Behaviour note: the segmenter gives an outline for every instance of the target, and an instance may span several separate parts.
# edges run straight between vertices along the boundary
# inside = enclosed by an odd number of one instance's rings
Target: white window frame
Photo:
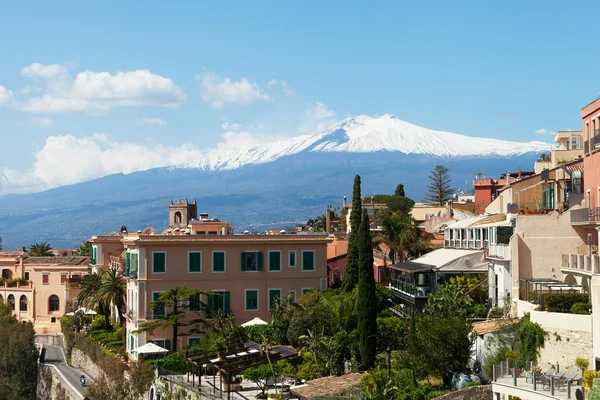
[[[202,251],[200,250],[191,250],[187,252],[187,259],[188,265],[187,272],[191,274],[197,274],[202,273],[203,268],[202,263]],[[199,253],[200,255],[200,271],[190,271],[190,266],[191,268],[190,261],[190,255],[193,253]]]
[[[279,298],[281,302],[282,298],[282,292],[283,292],[281,288],[268,288],[267,293],[267,310],[269,310],[271,309],[270,298],[270,293],[273,289],[273,291],[278,290],[279,292]]]
[[[252,312],[260,311],[260,290],[257,288],[251,288],[249,289],[245,289],[244,294],[245,294],[244,299],[244,307],[245,311]],[[255,291],[257,294],[257,308],[255,309],[248,309],[247,306],[247,292],[249,291]]]
[[[164,292],[164,290],[162,291],[152,291],[152,296],[150,301],[148,304],[148,308],[152,313],[152,319],[158,319],[156,318],[155,317],[155,311],[150,305],[150,303],[154,301],[154,294],[157,293],[159,294]],[[164,314],[166,317],[167,311],[166,306],[163,305],[164,309]]]
[[[152,251],[152,274],[166,274],[167,272],[167,264],[168,266],[167,257],[167,251],[162,250],[160,251]],[[159,254],[157,253],[161,253],[165,255],[165,263],[164,268],[165,266],[165,271],[163,272],[155,272],[154,258],[154,254]],[[138,264],[139,262],[139,255],[138,257]]]
[[[296,268],[298,263],[297,256],[297,251],[295,250],[289,250],[288,253],[288,267],[291,268]],[[290,262],[291,254],[293,253],[294,255],[294,261],[295,261],[294,265],[291,265]]]
[[[268,259],[267,264],[267,271],[272,272],[282,272],[282,251],[280,250],[268,250],[267,255]],[[279,253],[280,257],[279,256],[280,262],[279,269],[277,270],[271,270],[271,264],[270,266],[271,261],[270,254],[272,253]]]
[[[315,272],[316,270],[316,262],[315,251],[313,250],[302,250],[301,253],[302,259],[301,264],[301,271],[304,272]],[[308,253],[309,252],[313,254],[313,269],[309,270],[305,269],[304,266],[304,253]]]
[[[227,254],[225,250],[213,250],[211,253],[211,272],[214,273],[226,273],[227,269]],[[222,271],[215,271],[214,268],[214,254],[216,253],[223,253],[224,255],[224,270]]]

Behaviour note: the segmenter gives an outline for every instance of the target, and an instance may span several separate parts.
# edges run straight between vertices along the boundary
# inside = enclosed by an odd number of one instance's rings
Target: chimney
[[[343,198],[343,205],[346,206],[347,204],[347,198],[345,195]]]
[[[210,214],[202,212],[204,213],[200,213],[200,220],[203,221],[208,220],[208,215]]]

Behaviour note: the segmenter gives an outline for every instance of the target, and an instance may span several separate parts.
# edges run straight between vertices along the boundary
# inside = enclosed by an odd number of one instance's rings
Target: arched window
[[[56,295],[51,295],[49,299],[49,310],[50,312],[55,311],[59,311],[59,297]]]
[[[3,297],[4,296],[0,295],[0,302],[3,302]]]
[[[182,221],[182,216],[181,212],[176,212],[174,216],[174,221],[176,224],[180,224]]]
[[[25,295],[21,295],[20,300],[20,308],[19,308],[21,312],[27,311],[27,298]]]
[[[13,312],[15,309],[15,299],[13,295],[12,294],[7,297],[8,305]]]

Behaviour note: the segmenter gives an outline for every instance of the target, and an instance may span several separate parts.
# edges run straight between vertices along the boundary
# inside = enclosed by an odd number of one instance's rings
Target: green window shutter
[[[224,299],[223,300],[223,314],[224,316],[228,316],[230,313],[230,293],[229,291],[225,291],[223,294]]]
[[[307,271],[314,270],[314,253],[311,251],[306,251],[302,253],[303,261],[302,265],[302,269]]]
[[[242,271],[246,271],[247,269],[247,257],[246,252],[241,252],[241,269]]]
[[[190,253],[189,254],[189,261],[188,259],[189,267],[189,272],[201,272],[201,253],[197,252],[192,252]]]
[[[272,309],[275,302],[277,298],[281,299],[281,291],[279,290],[269,290],[269,309]]]
[[[163,342],[165,343],[165,348],[170,351],[171,349],[171,340],[167,339]]]
[[[158,306],[153,309],[153,316],[156,318],[161,318],[165,316],[165,307],[164,305],[162,306]],[[153,301],[157,301],[161,293],[155,293],[157,292],[153,293]]]
[[[128,277],[129,276],[131,265],[131,255],[130,253],[126,253],[126,264],[125,273]]]
[[[166,257],[165,253],[153,253],[153,272],[158,273],[164,273],[166,270],[166,264],[165,266]]]
[[[258,271],[262,271],[263,269],[263,253],[261,252],[257,252],[257,269]]]
[[[213,253],[213,271],[220,272],[224,272],[225,270],[225,256],[224,252],[217,252]]]
[[[210,295],[209,293],[207,301],[207,306],[209,315],[209,317],[211,313],[215,311],[214,308],[214,297],[211,293]]]
[[[280,271],[281,269],[281,253],[279,252],[270,252],[269,255],[269,270],[274,271]]]
[[[97,254],[97,249],[98,248],[94,247],[92,249],[92,264],[96,264]]]
[[[249,310],[257,310],[258,308],[258,292],[255,290],[250,290],[246,291],[246,309]]]

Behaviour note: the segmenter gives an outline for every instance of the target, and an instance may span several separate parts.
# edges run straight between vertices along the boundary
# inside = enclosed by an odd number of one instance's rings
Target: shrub
[[[473,306],[472,313],[472,317],[475,318],[485,318],[487,315],[487,309],[486,305],[482,304],[476,304]]]
[[[589,294],[551,294],[545,296],[544,300],[546,305],[547,311],[551,312],[568,313],[570,312],[572,306],[577,303],[589,303]]]
[[[587,358],[583,358],[579,357],[577,359],[576,357],[575,363],[576,367],[577,367],[583,371],[583,370],[587,370],[589,367],[590,362],[589,361]]]
[[[586,370],[583,375],[584,387],[585,385],[586,390],[590,391],[592,389],[594,380],[598,375],[597,371],[593,370]]]
[[[96,315],[93,320],[92,325],[92,329],[102,329],[104,326],[104,316],[100,315]]]
[[[571,314],[575,314],[590,315],[591,314],[589,310],[590,310],[591,306],[589,303],[576,303],[570,308],[570,312]]]
[[[174,372],[186,372],[186,366],[185,355],[179,352],[175,352],[177,353],[172,353],[168,355],[161,359],[154,360],[153,362],[156,368],[162,368]]]

